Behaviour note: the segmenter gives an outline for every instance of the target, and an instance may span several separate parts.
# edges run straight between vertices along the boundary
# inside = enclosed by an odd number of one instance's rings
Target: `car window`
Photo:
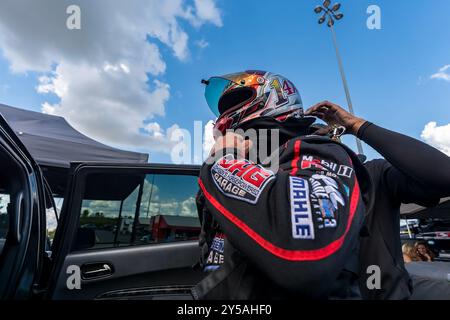
[[[56,218],[55,210],[59,217],[59,213],[60,214],[63,202],[63,198],[58,197],[54,197],[55,208],[51,207],[46,210],[46,227],[48,240],[52,243],[54,238],[55,233],[58,225],[57,216]]]
[[[5,242],[9,227],[9,217],[7,209],[8,205],[10,202],[10,194],[0,193],[0,253],[1,253]]]
[[[200,226],[195,203],[195,196],[198,189],[197,177],[188,175],[154,174],[141,175],[103,174],[89,174],[86,180],[86,190],[82,201],[76,247],[80,249],[95,249],[180,241],[197,239],[200,230]]]

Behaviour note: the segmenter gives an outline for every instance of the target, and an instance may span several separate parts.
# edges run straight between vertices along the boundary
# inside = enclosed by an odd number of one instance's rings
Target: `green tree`
[[[82,218],[87,218],[89,216],[90,212],[88,209],[86,209],[82,211]]]

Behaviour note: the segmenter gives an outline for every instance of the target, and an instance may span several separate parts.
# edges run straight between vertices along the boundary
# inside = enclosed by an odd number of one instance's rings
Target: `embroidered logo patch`
[[[216,233],[216,234],[212,242],[204,270],[205,271],[213,271],[219,268],[222,263],[223,265],[224,261],[224,243],[225,235],[222,233]]]
[[[337,225],[337,218],[336,213],[340,204],[343,208],[345,206],[345,202],[344,198],[340,192],[337,182],[333,178],[318,174],[314,174],[309,180],[311,187],[311,201],[312,207],[319,229],[326,228],[335,228]]]
[[[313,219],[309,195],[309,186],[307,180],[298,177],[290,176],[290,197],[291,213],[292,233],[293,239],[315,239]]]
[[[315,174],[307,179],[293,176],[289,177],[290,181],[290,199],[291,213],[292,235],[294,239],[315,239],[315,226],[317,227],[316,231],[321,229],[338,227],[338,219],[337,212],[340,207],[345,207],[345,199],[340,192],[338,183],[333,178],[323,175]]]
[[[275,177],[273,172],[264,168],[260,165],[256,165],[245,159],[235,159],[233,155],[229,154],[218,160],[211,168],[211,173],[214,181],[218,189],[224,194],[229,197],[255,204],[258,200],[260,195],[269,181]]]
[[[301,163],[301,169],[309,169],[311,168],[324,171],[331,172],[340,176],[351,178],[354,170],[350,167],[342,164],[340,166],[336,163],[322,159],[309,155],[303,155]]]

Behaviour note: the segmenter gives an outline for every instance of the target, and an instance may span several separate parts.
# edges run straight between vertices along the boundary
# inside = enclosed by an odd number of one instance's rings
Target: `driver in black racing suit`
[[[427,207],[436,206],[441,198],[450,196],[450,157],[420,141],[383,128],[350,114],[335,104],[325,101],[308,109],[303,117],[291,106],[300,105],[291,99],[296,90],[289,81],[281,77],[276,81],[265,72],[249,71],[244,73],[209,79],[205,93],[210,108],[219,116],[215,129],[223,133],[227,129],[279,129],[280,169],[261,193],[262,205],[258,207],[229,197],[214,180],[213,168],[218,159],[211,158],[202,168],[200,176],[201,189],[197,201],[202,227],[200,242],[203,252],[200,262],[206,271],[215,270],[193,289],[194,298],[211,299],[287,298],[297,296],[328,298],[407,299],[427,287],[413,284],[405,268],[401,252],[399,214],[400,203],[415,203]],[[338,185],[350,185],[345,176],[337,175],[333,164],[347,166],[354,170],[362,201],[359,215],[365,215],[364,228],[360,228],[360,217],[356,215],[357,222],[353,224],[346,235],[353,249],[344,246],[337,250],[346,263],[333,256],[307,263],[303,262],[291,270],[276,258],[261,253],[265,245],[279,240],[276,250],[290,248],[290,240],[282,237],[289,233],[284,228],[294,227],[291,217],[282,223],[277,218],[292,211],[292,186],[274,187],[276,180],[289,179],[295,175],[308,180],[312,186],[315,174],[333,175]],[[329,153],[332,147],[328,143],[320,144],[318,140],[307,142],[311,135],[326,135],[342,128],[361,139],[386,158],[367,161],[362,169],[358,160],[344,146]],[[232,146],[238,146],[223,154],[246,155],[251,144],[241,138],[228,134],[217,139],[212,154]],[[221,211],[233,212],[235,202],[242,212],[243,218],[256,218],[248,225],[270,230],[265,237],[252,237],[247,227],[235,227],[236,220]],[[369,266],[377,265],[381,271],[381,288],[368,288],[367,283]],[[340,207],[337,197],[338,208],[330,222],[340,224],[350,211],[350,207]],[[318,117],[328,123],[329,127],[318,130],[308,116]],[[323,238],[320,229],[314,234],[321,237],[304,241],[332,243],[333,236]],[[258,87],[268,83],[270,91],[258,96]],[[351,164],[339,157],[343,149],[349,154]],[[321,221],[313,220],[314,227],[329,231]],[[267,162],[266,157],[259,157],[254,163],[263,164]],[[305,145],[313,148],[316,157],[309,155]],[[215,203],[223,210],[218,210],[211,202],[211,194],[215,195]],[[272,143],[269,134],[261,136],[266,143]],[[346,202],[346,190],[337,189]],[[358,273],[359,291],[353,284]],[[353,237],[357,232],[360,236],[359,243]],[[271,108],[263,108],[271,100]],[[277,106],[278,101],[284,101],[285,105]],[[315,195],[310,194],[310,200],[315,201]],[[290,207],[280,208],[280,202]],[[278,179],[286,174],[290,177]],[[206,189],[210,199],[204,195]],[[331,217],[324,213],[323,218]]]
[[[370,180],[367,172],[356,155],[348,148],[337,141],[316,135],[310,135],[314,130],[310,125],[316,120],[312,117],[304,118],[300,97],[294,85],[282,76],[262,71],[246,71],[246,72],[208,79],[205,95],[211,108],[216,108],[220,115],[215,128],[224,134],[226,129],[242,129],[243,135],[229,132],[218,137],[210,157],[202,167],[199,179],[200,191],[197,202],[202,222],[201,244],[203,251],[201,265],[210,274],[193,289],[193,296],[198,299],[247,299],[304,297],[309,298],[339,298],[358,297],[356,278],[358,270],[358,240],[366,209],[370,204]],[[263,156],[263,147],[271,144],[275,150],[270,156]],[[259,139],[243,139],[252,128]],[[274,140],[272,133],[276,133],[279,138]],[[250,154],[257,154],[253,160]]]

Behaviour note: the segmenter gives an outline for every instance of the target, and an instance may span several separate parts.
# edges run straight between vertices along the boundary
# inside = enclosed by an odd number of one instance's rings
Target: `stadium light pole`
[[[328,19],[327,24],[331,31],[334,46],[338,62],[341,77],[344,88],[349,111],[354,116],[354,112],[350,94],[345,74],[342,61],[338,47],[336,35],[334,29],[334,25],[335,21],[342,19],[344,15],[338,11],[342,5],[340,3],[336,3],[330,8],[331,1],[327,0],[324,0],[322,6],[315,6],[314,12],[317,14],[323,13],[319,19],[317,23],[322,24]],[[361,141],[356,137],[357,150],[359,154],[363,155],[363,149]]]

